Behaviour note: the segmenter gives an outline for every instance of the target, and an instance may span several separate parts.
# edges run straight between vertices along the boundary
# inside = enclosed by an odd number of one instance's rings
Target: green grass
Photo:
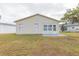
[[[22,35],[8,34],[0,34],[0,55],[3,56],[29,56],[27,55],[31,56],[35,56],[33,55],[38,56],[36,55],[43,56],[41,55],[45,56],[47,55],[51,56],[58,55],[58,56],[63,55],[61,56],[66,55],[71,55],[69,56],[74,55],[79,55],[79,33],[62,33],[68,36],[64,37],[65,36],[60,37],[44,37],[40,35]]]

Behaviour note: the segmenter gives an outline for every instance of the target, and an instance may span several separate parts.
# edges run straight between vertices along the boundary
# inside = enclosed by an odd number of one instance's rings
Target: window
[[[53,25],[53,31],[56,31],[56,25]]]
[[[34,23],[34,25],[38,25],[38,23]]]
[[[23,24],[19,24],[19,31],[23,31]]]
[[[18,28],[19,26],[19,31],[21,28],[21,24],[19,24]]]
[[[34,23],[35,28],[38,28],[39,24],[38,23]]]
[[[79,30],[79,28],[76,28],[76,30]]]
[[[52,25],[44,25],[44,31],[52,31]]]
[[[48,30],[51,31],[52,31],[52,25],[48,25]]]
[[[47,31],[47,25],[44,25],[44,31]]]
[[[34,23],[34,29],[35,31],[39,31],[39,23]]]
[[[74,27],[71,28],[74,29]]]

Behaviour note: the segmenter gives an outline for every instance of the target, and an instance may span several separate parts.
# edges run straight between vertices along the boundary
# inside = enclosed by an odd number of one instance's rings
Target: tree
[[[77,7],[72,9],[68,9],[66,13],[65,12],[64,17],[61,18],[61,20],[67,20],[68,21],[69,20],[73,22],[71,23],[78,22],[79,24],[79,3]]]
[[[64,30],[64,25],[62,23],[61,28],[62,33]]]

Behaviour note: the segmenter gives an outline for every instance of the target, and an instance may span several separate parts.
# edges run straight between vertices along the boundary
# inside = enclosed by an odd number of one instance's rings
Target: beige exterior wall
[[[53,33],[58,33],[59,31],[59,25],[57,21],[47,18],[37,15],[38,16],[31,17],[25,20],[16,22],[16,34],[40,34]],[[47,24],[50,25],[56,25],[56,29],[58,30],[55,31],[46,32],[45,33],[44,28],[43,26]],[[35,26],[35,24],[37,24],[38,22],[38,26]],[[20,24],[20,28],[19,26]]]

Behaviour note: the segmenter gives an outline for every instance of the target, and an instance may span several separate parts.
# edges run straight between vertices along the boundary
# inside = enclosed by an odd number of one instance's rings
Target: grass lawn
[[[40,35],[17,35],[17,36],[14,34],[0,34],[0,55],[3,56],[25,56],[29,55],[30,56],[35,56],[33,55],[38,56],[36,55],[41,56],[43,56],[41,55],[46,56],[47,55],[52,56],[56,55],[60,56],[63,55],[61,56],[65,55],[69,56],[68,55],[70,56],[72,55],[76,56],[74,55],[79,55],[79,33],[62,33],[68,36],[64,37],[44,37]]]

